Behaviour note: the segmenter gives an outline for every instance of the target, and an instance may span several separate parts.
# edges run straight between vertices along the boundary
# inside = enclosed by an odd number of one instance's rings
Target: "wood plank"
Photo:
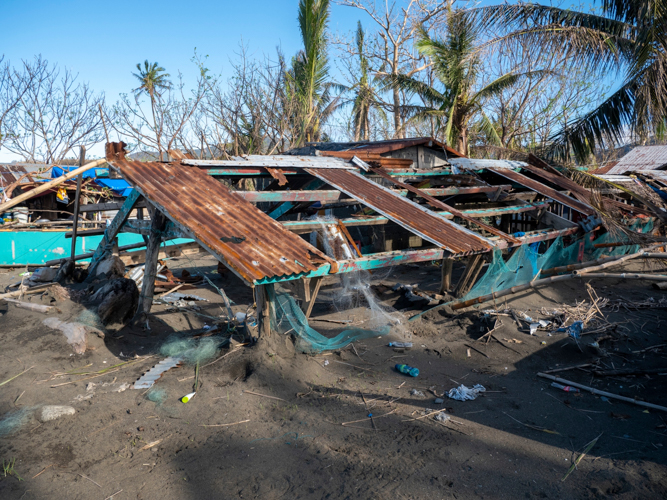
[[[165,246],[161,246],[158,255],[158,259],[162,259],[179,257],[201,253],[206,253],[208,252],[195,242]],[[137,251],[122,253],[119,258],[126,266],[143,264],[145,261],[146,249]]]

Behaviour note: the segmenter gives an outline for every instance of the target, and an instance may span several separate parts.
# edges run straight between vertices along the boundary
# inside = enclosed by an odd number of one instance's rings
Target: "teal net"
[[[542,242],[524,245],[511,250],[506,261],[502,250],[494,249],[492,259],[486,272],[465,297],[464,301],[516,286],[526,284],[533,280],[539,279],[542,270],[563,266],[610,256],[618,256],[639,251],[639,245],[624,245],[616,247],[595,248],[594,244],[621,242],[627,240],[627,235],[620,233],[615,234],[608,232],[593,240],[589,233],[566,246],[562,238],[557,238],[547,249],[547,242]],[[639,233],[649,233],[653,228],[653,222],[650,218],[648,221],[638,220],[628,226],[629,230]],[[518,233],[514,236],[522,236]]]
[[[313,354],[325,351],[340,349],[355,341],[388,334],[392,328],[388,325],[376,329],[361,329],[355,328],[346,330],[332,338],[328,338],[318,332],[310,326],[306,317],[296,302],[288,293],[275,293],[272,288],[268,288],[270,298],[274,299],[276,305],[275,314],[271,319],[273,329],[283,333],[293,332],[297,340],[296,347],[301,352]]]

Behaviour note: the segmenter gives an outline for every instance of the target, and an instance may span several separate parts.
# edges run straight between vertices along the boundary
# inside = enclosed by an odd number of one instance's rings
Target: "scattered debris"
[[[576,469],[578,465],[585,456],[595,445],[603,433],[602,433],[586,445],[583,451],[575,460],[570,467],[567,472],[561,480],[561,481],[565,481],[570,474]]]
[[[43,423],[50,421],[55,420],[64,416],[71,416],[76,414],[76,409],[70,406],[50,405],[46,405],[41,407],[38,411],[36,416],[39,421]]]
[[[82,354],[86,351],[87,345],[86,333],[94,333],[104,339],[104,333],[97,329],[81,323],[73,322],[65,322],[53,317],[51,317],[44,320],[42,323],[50,328],[62,331],[65,335],[69,344],[73,347],[75,353]]]
[[[425,397],[424,393],[420,391],[415,389],[411,389],[410,394],[414,396],[423,397]]]
[[[134,389],[150,389],[158,379],[167,371],[180,365],[183,361],[182,357],[172,356],[161,361],[144,374],[143,376],[138,379],[132,387]],[[152,391],[148,393],[151,394]]]
[[[395,369],[399,372],[413,377],[417,377],[419,374],[419,369],[412,367],[409,366],[405,364],[395,364]]]
[[[473,400],[477,398],[479,394],[486,391],[485,387],[479,384],[477,384],[471,388],[469,388],[464,385],[460,385],[459,387],[451,389],[447,394],[449,398],[460,401]]]

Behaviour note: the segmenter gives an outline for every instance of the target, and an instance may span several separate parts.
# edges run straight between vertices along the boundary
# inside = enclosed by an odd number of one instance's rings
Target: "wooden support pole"
[[[311,313],[322,283],[323,277],[316,277],[314,278],[309,278],[301,280],[303,282],[304,292],[305,299],[302,304],[302,309],[307,319]]]
[[[166,226],[167,218],[156,208],[151,211],[151,234],[147,245],[146,252],[145,266],[143,283],[137,311],[135,317],[135,321],[142,322],[151,309],[153,299],[158,263],[158,256],[162,240],[161,233]]]
[[[265,337],[269,337],[271,333],[271,307],[275,306],[270,299],[270,292],[269,287],[273,288],[274,284],[268,284],[264,285],[259,285],[255,286],[255,299],[257,306],[258,330],[258,334],[260,338]]]
[[[80,204],[81,188],[83,177],[83,172],[77,178],[77,185],[74,203],[73,222],[73,228],[70,258],[74,262],[76,255],[76,244],[78,225],[79,212]],[[83,166],[85,159],[86,147],[81,145],[80,149],[79,168]]]
[[[442,260],[441,271],[441,285],[439,293],[443,294],[450,291],[451,286],[451,282],[453,267],[453,259],[447,258]]]
[[[469,256],[467,263],[466,268],[457,285],[455,292],[455,296],[458,298],[465,296],[470,290],[474,284],[483,266],[484,262],[483,256],[480,254]]]

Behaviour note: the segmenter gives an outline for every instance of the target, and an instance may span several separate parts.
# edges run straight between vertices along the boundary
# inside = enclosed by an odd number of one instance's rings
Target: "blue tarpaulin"
[[[123,197],[128,196],[132,189],[129,183],[122,179],[108,179],[109,173],[108,168],[93,168],[83,173],[83,179],[94,179],[95,182],[102,187],[110,189],[115,195]],[[56,178],[61,176],[68,172],[75,170],[79,166],[62,167],[54,166],[51,170],[51,177]]]

